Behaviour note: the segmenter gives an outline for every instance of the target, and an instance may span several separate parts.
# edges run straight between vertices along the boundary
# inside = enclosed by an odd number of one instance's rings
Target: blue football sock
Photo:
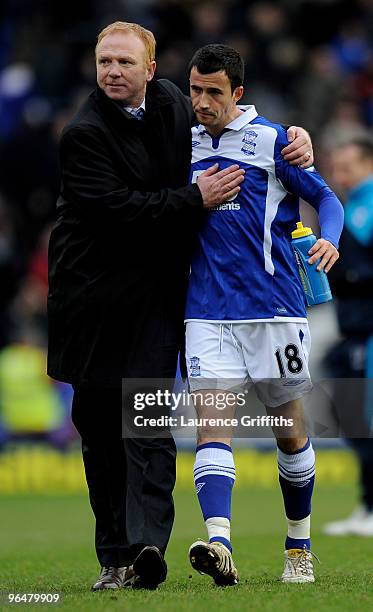
[[[285,511],[288,523],[288,534],[285,543],[285,549],[305,547],[310,550],[310,525],[311,503],[315,477],[315,456],[312,445],[309,438],[306,445],[294,453],[285,453],[278,447],[278,457],[279,479],[282,491],[284,501]]]
[[[196,459],[194,467],[194,478],[199,502],[207,528],[210,542],[218,541],[224,544],[231,551],[230,538],[231,500],[233,486],[235,478],[235,470],[231,446],[216,441],[198,446],[196,450]]]

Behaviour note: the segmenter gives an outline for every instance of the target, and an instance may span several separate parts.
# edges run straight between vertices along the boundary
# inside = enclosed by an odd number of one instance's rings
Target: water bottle
[[[300,275],[308,306],[312,306],[332,300],[332,296],[327,276],[325,272],[316,269],[320,261],[319,258],[312,266],[308,262],[310,255],[307,253],[317,240],[316,236],[313,233],[311,228],[303,226],[302,222],[297,222],[297,229],[292,232],[292,243]]]

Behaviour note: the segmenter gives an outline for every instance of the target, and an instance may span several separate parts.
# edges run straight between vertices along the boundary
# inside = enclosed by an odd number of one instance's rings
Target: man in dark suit
[[[49,330],[48,374],[54,378],[72,383],[74,387],[72,419],[82,438],[82,451],[91,504],[96,520],[96,550],[102,573],[92,589],[117,588],[126,584],[153,589],[165,579],[167,570],[163,556],[170,536],[174,515],[172,495],[175,479],[175,445],[172,437],[122,438],[122,379],[174,378],[178,353],[183,343],[183,312],[190,253],[202,209],[213,207],[237,193],[243,172],[235,165],[221,172],[214,166],[199,177],[198,184],[188,185],[191,155],[191,131],[192,112],[189,100],[170,81],[153,79],[155,68],[155,42],[152,33],[135,24],[116,22],[100,32],[96,49],[97,77],[98,86],[63,133],[60,146],[62,184],[57,206],[58,217],[51,236],[49,253],[50,289],[48,298]],[[300,164],[309,159],[310,140],[303,134],[291,144],[288,155],[295,158],[300,144]]]

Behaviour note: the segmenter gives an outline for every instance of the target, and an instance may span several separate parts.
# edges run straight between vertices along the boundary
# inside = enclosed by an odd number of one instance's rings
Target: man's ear
[[[238,102],[242,97],[244,92],[244,87],[242,86],[237,86],[233,93],[233,98],[234,102]]]
[[[147,70],[147,75],[146,79],[148,82],[152,80],[153,79],[156,68],[156,62],[153,60],[150,64]]]

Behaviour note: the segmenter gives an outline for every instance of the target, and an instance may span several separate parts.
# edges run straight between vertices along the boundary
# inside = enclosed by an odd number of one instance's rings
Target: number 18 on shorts
[[[189,382],[191,391],[206,389],[241,389],[250,383],[254,384],[258,397],[266,406],[273,407],[279,406],[291,400],[299,398],[312,389],[308,367],[308,361],[311,341],[307,322],[274,322],[222,323],[202,321],[188,321],[186,325],[186,354]]]

